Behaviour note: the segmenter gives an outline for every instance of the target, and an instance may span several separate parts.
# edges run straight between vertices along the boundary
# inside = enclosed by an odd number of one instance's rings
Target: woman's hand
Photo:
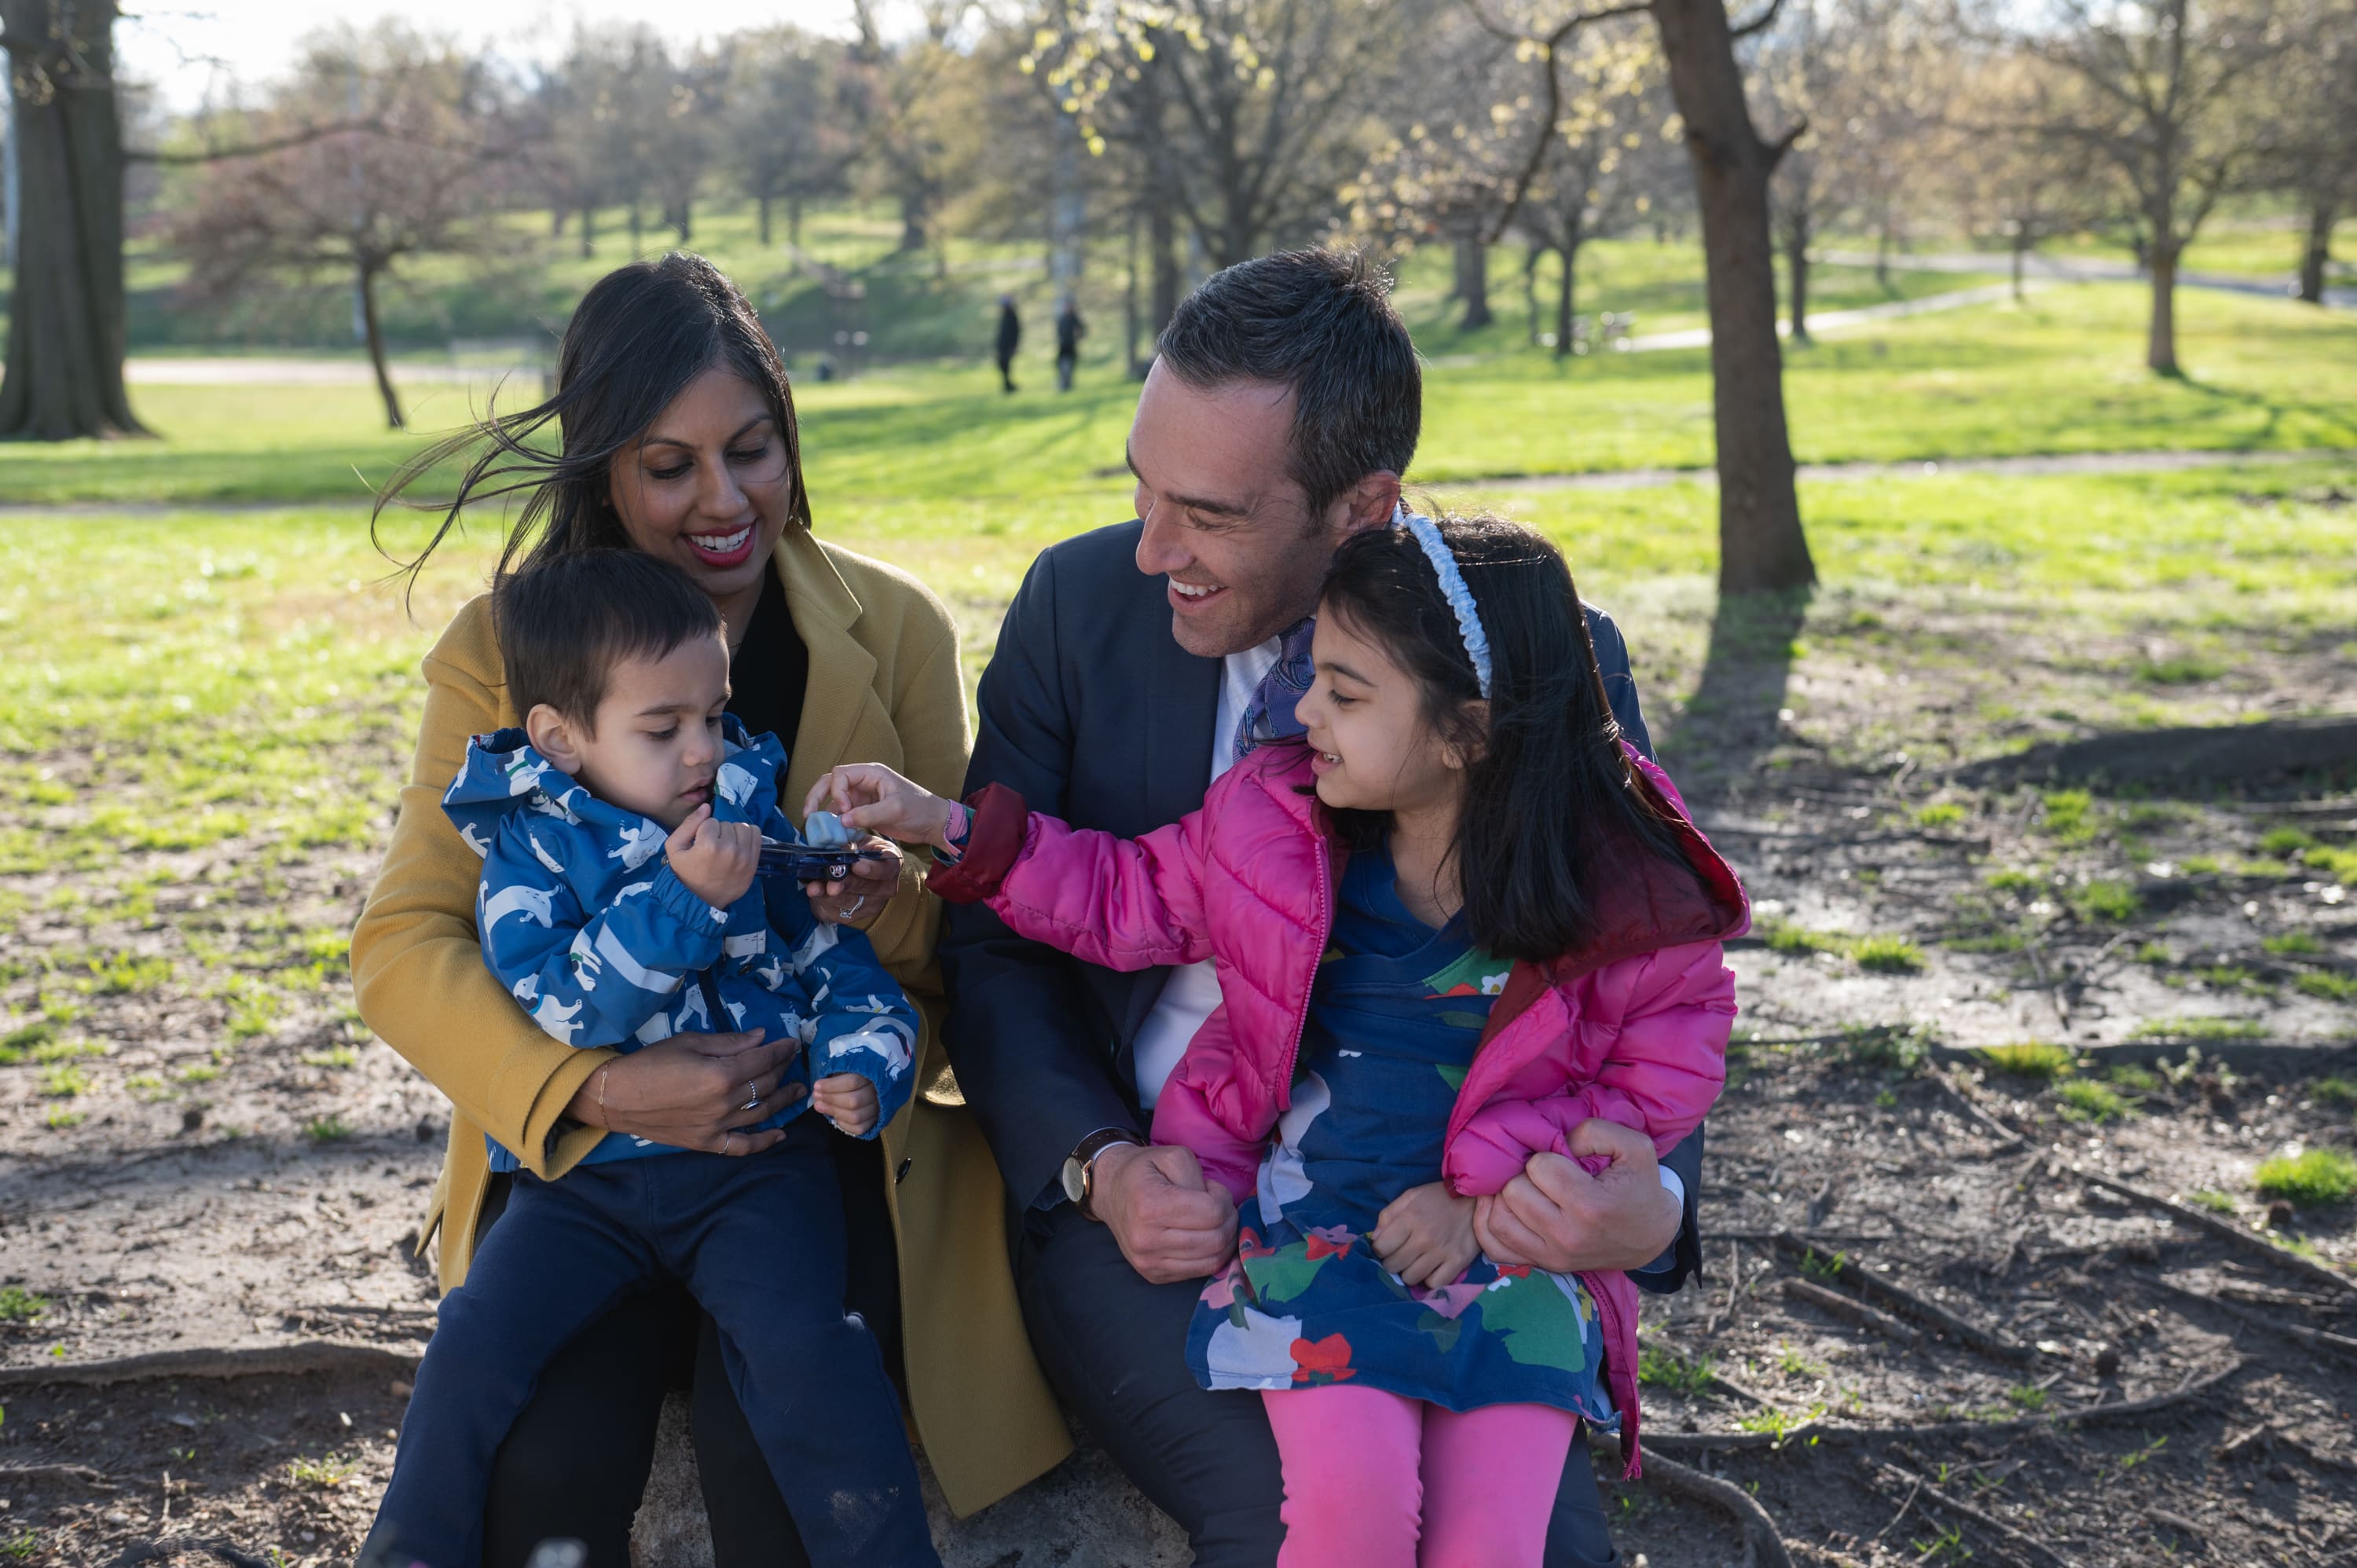
[[[567,1106],[567,1114],[576,1122],[677,1147],[736,1155],[765,1151],[784,1136],[782,1129],[746,1132],[803,1097],[805,1086],[783,1078],[802,1047],[797,1038],[763,1043],[760,1030],[728,1034],[682,1034],[614,1059],[593,1073]]]
[[[1436,1182],[1407,1189],[1383,1210],[1369,1241],[1382,1265],[1410,1285],[1435,1289],[1455,1283],[1481,1253],[1473,1229],[1476,1200],[1453,1195],[1444,1183]]]
[[[926,843],[946,851],[952,847],[946,835],[954,803],[933,794],[880,763],[841,764],[815,782],[805,802],[805,817],[823,804],[838,813],[845,826],[885,835],[905,843]]]
[[[830,881],[807,881],[802,886],[813,914],[827,923],[851,926],[864,930],[871,927],[899,889],[904,857],[898,846],[873,835],[861,838],[856,847],[877,852],[876,857],[854,860],[848,875]]]

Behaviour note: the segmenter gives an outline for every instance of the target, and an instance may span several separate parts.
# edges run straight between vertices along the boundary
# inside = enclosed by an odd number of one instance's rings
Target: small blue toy
[[[758,863],[759,875],[788,878],[800,882],[839,881],[849,875],[856,862],[884,859],[888,853],[881,849],[856,847],[854,836],[834,811],[819,811],[811,813],[804,823],[804,843],[793,843],[763,837]]]

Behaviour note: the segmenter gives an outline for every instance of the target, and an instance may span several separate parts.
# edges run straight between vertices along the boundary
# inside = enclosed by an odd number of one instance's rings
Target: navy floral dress
[[[1544,1403],[1608,1427],[1616,1420],[1601,1378],[1601,1336],[1593,1302],[1576,1278],[1476,1262],[1458,1282],[1434,1290],[1409,1286],[1379,1264],[1370,1240],[1382,1209],[1405,1190],[1439,1180],[1447,1122],[1510,964],[1471,949],[1458,918],[1438,931],[1420,922],[1401,902],[1388,853],[1356,854],[1345,867],[1331,944],[1318,971],[1292,1099],[1259,1170],[1257,1193],[1241,1207],[1238,1259],[1208,1283],[1189,1328],[1188,1363],[1203,1388],[1274,1390],[1350,1381],[1461,1411],[1501,1403]]]

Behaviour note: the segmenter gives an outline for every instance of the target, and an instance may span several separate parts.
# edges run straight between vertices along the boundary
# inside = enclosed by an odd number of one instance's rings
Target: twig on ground
[[[2076,1568],[2074,1562],[1985,1510],[1953,1497],[1920,1475],[1883,1460],[1880,1466],[1894,1477],[1921,1487],[1931,1504],[1989,1530],[2016,1549],[2057,1568]]]
[[[2233,1461],[2264,1451],[2274,1435],[2271,1423],[2262,1421],[2245,1431],[2230,1437],[2212,1450],[2213,1457],[2222,1461]]]
[[[2029,1365],[2036,1355],[2032,1349],[1971,1323],[1949,1310],[1846,1256],[1825,1254],[1789,1231],[1779,1234],[1777,1245],[1801,1262],[1817,1258],[1816,1272],[1829,1273],[1869,1296],[1878,1298],[1904,1315],[1933,1327],[1963,1345],[2014,1365]]]
[[[2357,1364],[2357,1338],[2286,1322],[2278,1317],[2252,1311],[2214,1296],[2198,1292],[2162,1278],[2154,1282],[2169,1293],[2224,1313],[2241,1322],[2284,1337],[2315,1350]]]
[[[2034,935],[2025,940],[2024,950],[2031,962],[2039,988],[2046,992],[2055,1009],[2062,1027],[2067,1031],[2072,1026],[2069,1003],[2062,993],[2061,987],[2050,980],[2043,958],[2042,944]]]
[[[1808,1204],[1806,1213],[1806,1224],[1812,1230],[1818,1228],[1838,1201],[1838,1176],[1828,1174]]]
[[[1897,1511],[1875,1535],[1869,1538],[1869,1544],[1879,1542],[1900,1522],[1912,1507],[1923,1486],[1922,1478],[1919,1477],[1910,1487],[1906,1498]]]
[[[1986,1437],[2035,1429],[2091,1423],[2146,1414],[2202,1398],[2248,1366],[2248,1359],[2238,1357],[2222,1368],[2168,1392],[2138,1400],[2090,1405],[1999,1421],[1955,1421],[1909,1426],[1876,1426],[1842,1423],[1810,1423],[1792,1427],[1782,1433],[1676,1433],[1648,1426],[1643,1438],[1648,1448],[1681,1452],[1702,1452],[1781,1446],[1801,1441],[1918,1441],[1966,1435]]]
[[[45,1464],[39,1465],[0,1466],[0,1485],[60,1480],[77,1482],[93,1490],[113,1491],[120,1487],[102,1472],[89,1466],[71,1464]]]
[[[0,1368],[0,1390],[48,1386],[101,1387],[121,1382],[171,1378],[230,1379],[271,1375],[361,1374],[414,1377],[419,1359],[377,1346],[350,1345],[328,1341],[304,1341],[285,1345],[229,1349],[189,1349],[151,1353],[108,1360]]]
[[[1921,1335],[1915,1328],[1869,1305],[1806,1280],[1787,1276],[1781,1283],[1786,1296],[1813,1305],[1831,1315],[1879,1334],[1910,1348],[1920,1346]]]
[[[1941,1088],[1973,1119],[1997,1135],[2000,1146],[1993,1153],[2002,1154],[2029,1145],[2029,1141],[2026,1135],[2009,1126],[1979,1104],[1968,1090],[1953,1080],[1947,1072],[1935,1068],[1926,1075]]]
[[[1730,1240],[1729,1246],[1728,1283],[1725,1300],[1706,1323],[1705,1337],[1714,1337],[1721,1321],[1731,1316],[1741,1272],[1739,1242]]]
[[[1734,1517],[1742,1529],[1749,1553],[1762,1568],[1792,1568],[1792,1559],[1770,1516],[1758,1500],[1742,1487],[1651,1453],[1646,1454],[1640,1482],[1674,1496],[1711,1505]]]
[[[2070,1172],[2089,1184],[2162,1211],[2183,1222],[2227,1240],[2247,1252],[2265,1257],[2282,1267],[2352,1296],[2357,1296],[2357,1281],[2329,1266],[2294,1253],[2224,1219],[2179,1203],[2162,1195],[2093,1171],[2069,1165]]]
[[[133,1541],[114,1559],[109,1568],[136,1568],[137,1564],[174,1558],[184,1552],[200,1552],[218,1558],[234,1568],[271,1568],[268,1563],[247,1552],[225,1538],[182,1536],[159,1540]]]

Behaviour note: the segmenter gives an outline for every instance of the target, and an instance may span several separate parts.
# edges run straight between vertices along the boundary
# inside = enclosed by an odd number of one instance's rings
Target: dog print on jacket
[[[466,842],[485,859],[476,912],[486,965],[546,1034],[567,1045],[631,1051],[683,1032],[763,1031],[765,1039],[799,1038],[806,1047],[791,1071],[802,1081],[849,1071],[872,1080],[879,1096],[876,1136],[909,1098],[917,1013],[859,930],[820,923],[791,880],[765,878],[728,908],[713,908],[681,883],[662,856],[668,834],[658,822],[600,800],[536,750],[520,727],[475,737],[442,805]],[[723,721],[727,751],[711,801],[716,820],[756,823],[768,838],[799,843],[802,835],[777,808],[777,781],[786,760],[775,736],[749,738],[733,714]],[[595,1161],[671,1152],[664,1144],[611,1133],[587,1158]],[[491,1144],[494,1169],[518,1169],[514,1153]],[[761,1124],[778,1126],[805,1112],[804,1100]]]

